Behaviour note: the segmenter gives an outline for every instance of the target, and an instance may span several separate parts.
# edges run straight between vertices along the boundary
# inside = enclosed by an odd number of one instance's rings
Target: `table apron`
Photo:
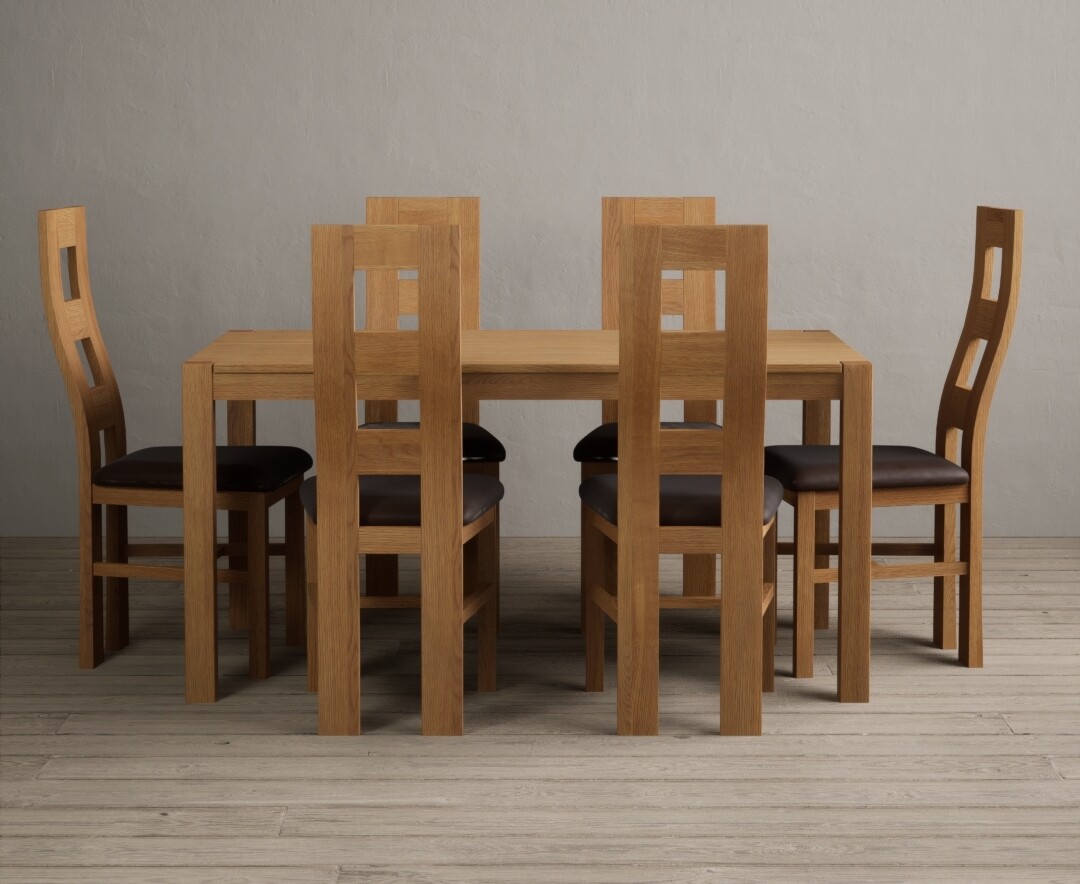
[[[485,400],[592,400],[615,399],[619,393],[617,376],[605,373],[534,373],[530,372],[498,373],[483,372],[463,374],[463,393],[466,398]],[[231,372],[214,374],[213,395],[216,400],[310,400],[314,398],[313,376],[309,373],[264,373]],[[841,398],[843,381],[840,374],[797,372],[769,372],[767,394],[770,400],[831,400]],[[416,399],[415,378],[378,378],[379,398]],[[372,398],[360,389],[358,399]]]

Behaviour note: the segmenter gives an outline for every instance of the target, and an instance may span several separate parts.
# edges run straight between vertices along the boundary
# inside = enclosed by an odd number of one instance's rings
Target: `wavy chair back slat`
[[[940,400],[937,429],[937,453],[961,463],[971,475],[981,469],[986,427],[991,401],[1011,337],[1018,300],[1021,266],[1023,231],[1023,211],[980,207],[977,211],[973,279],[966,317]],[[992,291],[996,259],[999,263],[999,285],[996,293]]]
[[[126,432],[123,408],[118,386],[97,319],[89,280],[85,206],[39,211],[39,252],[42,294],[47,325],[68,395],[75,424],[79,451],[91,473],[104,463],[126,454]],[[66,266],[70,297],[65,293],[64,276]]]

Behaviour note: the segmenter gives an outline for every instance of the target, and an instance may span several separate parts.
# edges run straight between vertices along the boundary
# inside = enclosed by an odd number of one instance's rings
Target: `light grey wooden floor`
[[[765,737],[719,738],[715,614],[665,613],[662,641],[662,738],[615,738],[611,647],[607,693],[584,694],[577,616],[577,542],[506,539],[499,692],[467,695],[465,739],[418,738],[418,630],[414,613],[375,612],[364,627],[364,737],[318,740],[301,655],[282,648],[280,595],[275,598],[275,673],[263,683],[246,680],[243,638],[223,629],[221,662],[227,696],[213,707],[190,707],[182,702],[182,597],[178,585],[135,584],[131,646],[92,672],[76,669],[75,549],[71,540],[0,541],[0,734],[0,876],[4,881],[579,882],[842,880],[1080,880],[1080,540],[989,540],[986,558],[986,668],[966,671],[930,645],[930,582],[877,584],[874,590],[872,703],[861,707],[834,703],[835,630],[819,635],[817,678],[790,679],[790,568],[782,570],[777,691],[765,699]],[[674,562],[665,562],[665,582],[675,587]]]

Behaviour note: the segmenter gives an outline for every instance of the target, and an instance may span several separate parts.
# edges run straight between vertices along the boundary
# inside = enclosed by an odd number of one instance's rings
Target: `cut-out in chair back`
[[[88,477],[100,466],[126,453],[126,432],[123,408],[117,383],[98,323],[89,281],[85,206],[39,211],[38,219],[41,289],[48,328],[67,391],[75,423],[78,456],[87,469],[79,472]],[[65,291],[65,272],[69,296]]]
[[[729,506],[754,513],[755,525],[761,526],[766,367],[768,230],[766,226],[637,226],[623,228],[620,297],[619,385],[621,417],[619,438],[620,526],[625,506],[633,509],[635,496],[656,497],[660,474],[724,474],[724,526]],[[707,272],[726,271],[723,331],[663,331],[660,327],[663,294],[661,270],[680,269]],[[660,429],[660,400],[681,399],[724,400],[724,429],[720,430]],[[655,520],[656,504],[651,501],[645,509]]]
[[[461,325],[463,329],[480,329],[480,218],[479,197],[368,197],[366,201],[366,224],[371,225],[433,225],[446,224],[458,226],[460,235],[461,297]],[[418,315],[418,284],[415,278],[401,278],[401,270],[371,270],[366,273],[366,326],[368,330],[390,331],[398,328],[400,317]],[[398,420],[398,403],[393,400],[373,400],[365,402],[365,420],[371,422],[390,422]],[[479,404],[475,400],[464,403],[464,421],[479,423]]]
[[[602,329],[619,329],[619,307],[621,230],[627,225],[711,225],[715,223],[715,199],[711,197],[603,197],[602,202]],[[715,273],[686,269],[680,278],[665,278],[661,284],[662,315],[681,316],[684,330],[708,331],[716,329],[716,296]],[[717,415],[716,401],[684,401],[684,421],[715,422]],[[617,402],[608,400],[603,403],[603,422],[612,422],[618,419]]]
[[[421,479],[421,520],[433,519],[460,534],[462,525],[460,295],[459,231],[452,225],[317,225],[312,228],[312,281],[315,400],[320,545],[326,528],[323,508],[344,502],[350,517],[348,533],[358,550],[361,530],[374,535],[380,529],[359,528],[358,475],[419,475]],[[417,269],[419,330],[357,331],[354,286],[355,271],[391,270]],[[357,399],[419,399],[421,414],[419,429],[357,429]]]
[[[1020,286],[1023,231],[1023,211],[977,207],[976,238],[972,288],[965,320],[940,401],[937,430],[937,453],[960,463],[973,477],[981,471],[986,427],[992,397],[1012,334]],[[997,267],[999,280],[997,292],[992,291],[996,259],[1000,262]]]

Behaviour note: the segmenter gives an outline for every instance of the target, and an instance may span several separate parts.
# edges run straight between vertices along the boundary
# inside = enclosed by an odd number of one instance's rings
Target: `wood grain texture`
[[[252,584],[247,594],[248,610],[247,626],[249,638],[249,675],[253,678],[267,678],[270,670],[269,653],[269,597],[267,592],[263,592],[258,589],[268,584],[269,555],[268,518],[266,503],[257,496],[247,514],[247,550],[248,576]]]
[[[803,402],[803,444],[831,444],[831,400],[808,400]],[[827,629],[829,625],[829,611],[828,604],[829,588],[827,582],[814,585],[814,629]],[[818,545],[829,542],[830,537],[830,525],[828,512],[819,512],[815,517],[814,542]],[[814,555],[813,565],[816,569],[829,566],[828,556],[819,552]]]
[[[759,675],[762,669],[761,592],[764,570],[761,531],[763,506],[764,442],[766,387],[766,345],[768,286],[768,229],[763,226],[735,226],[727,229],[725,316],[727,343],[725,374],[724,421],[727,440],[723,469],[724,492],[722,506],[723,553],[721,559],[722,608],[720,630],[721,680],[720,727],[723,734],[761,734],[762,724],[761,685]]]
[[[426,735],[460,735],[463,731],[463,646],[462,621],[463,591],[462,486],[461,291],[459,231],[450,225],[421,227],[419,282],[421,351],[420,363],[421,515],[422,548],[421,557],[422,732]]]
[[[522,382],[535,375],[554,375],[561,379],[589,374],[615,394],[617,390],[618,355],[618,333],[604,330],[556,329],[538,330],[506,329],[461,332],[464,385],[484,385],[505,375]],[[242,397],[242,388],[260,389],[259,399],[300,399],[312,397],[312,334],[310,330],[276,330],[228,331],[194,355],[192,360],[211,362],[215,367],[215,397]],[[770,329],[767,338],[770,398],[839,398],[839,378],[844,362],[866,358],[830,331]],[[711,339],[690,333],[684,339],[703,341]],[[398,346],[409,340],[404,332],[400,339],[392,339]],[[570,389],[569,398],[582,398],[583,393]],[[379,357],[393,358],[393,352],[381,351]],[[402,361],[414,358],[405,354]]]
[[[254,445],[256,437],[256,415],[255,402],[251,400],[228,401],[226,408],[227,420],[227,437],[229,445]],[[246,585],[230,584],[229,590],[230,608],[230,626],[235,629],[246,628],[248,612],[247,593]],[[228,512],[228,530],[229,542],[235,544],[245,544],[247,537],[246,512],[241,510]],[[247,566],[245,554],[241,550],[230,555],[229,566],[230,570],[245,571]]]
[[[461,333],[463,399],[470,394],[483,398],[570,400],[613,397],[618,394],[619,334],[611,331],[518,330],[466,331]],[[314,396],[311,332],[300,331],[227,332],[192,358],[213,363],[215,398],[305,399]],[[768,331],[766,342],[767,376],[766,386],[768,398],[798,400],[840,398],[843,392],[843,363],[863,360],[862,356],[829,331]],[[381,390],[394,389],[396,395],[419,395],[415,373],[419,358],[418,337],[416,332],[362,333],[364,358],[356,358],[357,394],[361,399],[373,383]],[[724,352],[723,333],[687,332],[663,339],[661,354],[676,370],[684,358],[686,362],[678,376],[679,390],[693,390],[695,395],[718,396],[724,392],[720,355]],[[382,378],[369,372],[377,359],[386,359],[400,374]],[[385,336],[399,334],[404,345],[395,348]],[[669,537],[672,543],[688,541],[677,532]],[[714,544],[710,539],[694,552],[705,552]],[[661,550],[666,542],[667,529],[661,532]]]
[[[775,559],[775,532],[769,529],[764,551],[761,525],[767,322],[767,228],[761,227],[627,226],[621,231],[619,321],[620,373],[617,525],[588,510],[583,517],[584,626],[586,635],[586,690],[602,690],[603,614],[616,622],[618,672],[617,733],[655,735],[659,726],[659,608],[721,608],[721,733],[761,733],[761,688],[771,689],[772,677],[765,674],[762,651],[775,633],[775,579],[766,582],[763,556]],[[696,270],[726,269],[725,332],[696,332],[693,347],[681,346],[688,332],[663,333],[659,324],[663,305],[662,268],[683,265]],[[726,484],[721,528],[659,525],[659,480],[662,469],[722,473]],[[710,363],[713,388],[703,387],[712,398],[725,398],[725,430],[661,431],[659,417],[665,374],[696,376],[703,360]],[[715,573],[714,556],[721,551],[724,592],[720,598],[693,592],[676,601],[659,597],[659,556],[662,551],[707,555]],[[609,541],[617,548],[617,576],[610,582],[601,560]]]
[[[480,216],[479,199],[475,197],[369,197],[366,201],[366,223],[374,225],[448,225],[458,226],[460,241],[460,267],[461,321],[463,329],[480,329]],[[417,279],[403,279],[398,269],[366,270],[366,328],[370,330],[398,330],[401,316],[417,315],[419,311],[419,287]],[[396,595],[398,586],[398,563],[396,555],[369,555],[365,563],[365,592],[377,595]],[[397,421],[398,406],[395,400],[370,400],[365,403],[365,422]],[[479,424],[479,399],[472,397],[462,402],[463,420]]]
[[[604,197],[602,201],[602,251],[601,314],[602,328],[612,330],[619,329],[620,232],[623,225],[639,223],[682,225],[709,225],[715,223],[715,199],[710,197]],[[661,314],[681,316],[684,329],[709,331],[716,329],[716,275],[713,271],[685,270],[680,279],[664,279],[661,283]],[[716,592],[716,566],[714,556],[684,556],[684,593],[691,596],[714,596]],[[717,414],[716,399],[688,401],[683,402],[684,421],[715,422]],[[605,422],[618,420],[617,401],[607,400],[602,403],[602,415]],[[582,482],[586,477],[587,468],[582,464]]]
[[[423,225],[317,226],[313,228],[313,279],[316,434],[320,465],[316,553],[318,571],[308,585],[310,619],[317,622],[317,647],[309,647],[309,660],[319,694],[320,734],[359,734],[359,609],[421,608],[422,733],[460,735],[463,727],[463,621],[478,613],[480,684],[485,691],[494,690],[498,585],[497,513],[493,510],[463,526],[460,232],[451,224]],[[356,332],[353,273],[374,267],[380,271],[416,267],[419,332],[383,330]],[[394,354],[399,370],[416,378],[422,418],[418,430],[356,430],[356,399],[371,389],[369,368],[378,351]],[[421,526],[358,526],[357,477],[363,474],[419,474],[421,482]],[[358,600],[357,555],[420,554],[422,577],[419,597],[377,592]],[[474,592],[465,599],[463,545],[469,541]],[[395,337],[414,346],[393,347]],[[411,251],[400,243],[416,241]]]
[[[189,361],[182,366],[182,392],[184,459],[184,541],[185,557],[184,602],[186,697],[190,703],[213,703],[217,698],[217,593],[215,573],[216,535],[214,499],[216,470],[215,419],[213,404],[213,365],[205,362]]]
[[[868,361],[844,363],[844,394],[841,403],[841,428],[840,549],[839,582],[837,694],[841,702],[868,702],[870,698],[870,625],[871,593],[870,589],[872,512],[872,367]]]
[[[317,524],[318,600],[318,732],[325,735],[344,735],[360,733],[360,650],[357,549],[359,506],[355,471],[356,403],[354,370],[355,307],[352,282],[355,271],[352,229],[318,225],[312,228],[312,298],[315,377],[316,450],[319,483]]]
[[[651,735],[659,732],[659,473],[658,463],[660,406],[660,343],[662,227],[625,226],[621,234],[619,307],[620,381],[619,409],[620,415],[618,489],[617,604],[617,655],[618,665],[617,730],[620,735]]]

